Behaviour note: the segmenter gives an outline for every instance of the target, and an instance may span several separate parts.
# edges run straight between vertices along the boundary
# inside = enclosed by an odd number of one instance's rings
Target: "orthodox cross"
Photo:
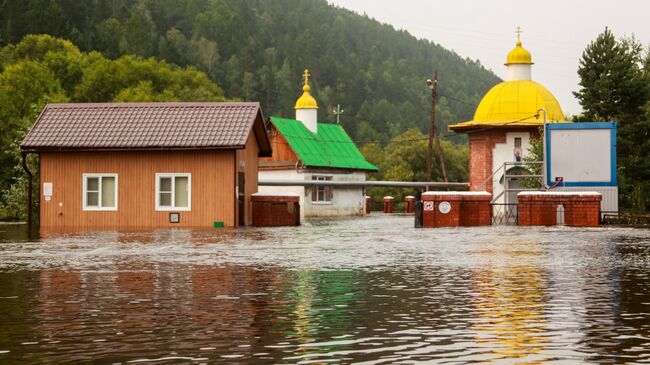
[[[517,26],[516,30],[515,34],[516,33],[518,37],[518,41],[520,41],[520,36],[523,31],[522,31],[520,26]]]
[[[308,70],[309,69],[305,69],[303,76],[304,78],[304,85],[308,85],[309,77],[311,76]]]
[[[344,109],[343,111],[340,107],[340,104],[337,104],[336,110],[335,108],[333,112],[336,116],[337,125],[338,124],[340,124],[340,115],[344,114]]]

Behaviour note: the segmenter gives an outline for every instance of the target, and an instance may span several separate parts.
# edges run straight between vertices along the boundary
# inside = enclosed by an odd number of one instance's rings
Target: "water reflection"
[[[534,357],[546,348],[546,340],[542,337],[548,323],[544,315],[548,285],[548,276],[541,266],[543,252],[538,242],[530,241],[519,245],[526,247],[526,266],[522,265],[510,256],[495,266],[484,267],[475,271],[473,275],[474,306],[477,316],[474,328],[477,332],[477,342],[484,345],[497,355],[494,359],[518,359],[529,357],[525,363],[540,363],[543,359]]]
[[[87,233],[55,235],[34,243],[7,239],[0,246],[0,362],[15,363],[180,363],[479,363],[636,363],[650,358],[650,231],[626,229],[503,228],[412,230],[410,218],[374,216],[368,219],[324,221],[294,229],[256,229],[205,231],[173,230]]]

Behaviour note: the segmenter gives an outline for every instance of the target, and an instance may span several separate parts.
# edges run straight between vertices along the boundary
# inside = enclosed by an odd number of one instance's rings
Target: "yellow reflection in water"
[[[546,347],[546,339],[540,335],[547,324],[543,314],[546,298],[547,280],[539,260],[543,253],[539,245],[533,242],[522,243],[518,242],[517,247],[525,246],[525,251],[512,251],[512,247],[503,247],[505,253],[498,250],[488,253],[499,256],[505,254],[507,257],[496,264],[477,270],[472,274],[475,295],[474,302],[476,321],[473,327],[477,332],[477,341],[492,349],[493,353],[500,355],[501,359],[519,359],[539,353]],[[537,358],[526,363],[538,363],[544,360]]]

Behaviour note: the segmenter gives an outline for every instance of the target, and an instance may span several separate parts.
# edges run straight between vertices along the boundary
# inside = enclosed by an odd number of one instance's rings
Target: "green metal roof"
[[[306,166],[367,170],[372,171],[378,171],[377,167],[366,160],[342,127],[338,124],[324,123],[318,123],[318,131],[316,135],[305,127],[303,123],[297,120],[271,117],[271,121],[287,141],[292,149]]]

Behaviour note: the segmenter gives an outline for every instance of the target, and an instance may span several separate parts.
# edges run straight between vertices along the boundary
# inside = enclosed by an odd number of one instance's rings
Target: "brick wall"
[[[461,203],[460,222],[460,226],[483,226],[491,224],[491,209],[490,202],[492,198],[492,195],[477,196],[475,195],[464,195],[462,205]]]
[[[262,227],[273,226],[295,226],[300,225],[300,205],[298,196],[272,196],[266,195],[258,196],[254,195],[251,197],[252,205],[252,222],[254,226]]]
[[[491,193],[480,194],[463,192],[451,192],[447,193],[423,193],[422,198],[423,206],[422,227],[447,227],[470,226],[490,225],[490,207]],[[444,202],[450,204],[450,209],[448,213],[443,213],[440,208],[440,204]]]
[[[534,225],[554,225],[558,224],[557,218],[558,214],[558,206],[562,205],[564,208],[564,224],[568,226],[598,226],[600,215],[600,202],[602,198],[601,194],[593,193],[588,194],[580,193],[550,193],[538,194],[520,194],[518,197],[518,223],[525,226]]]
[[[483,186],[482,184],[493,174],[493,156],[492,154],[494,146],[498,143],[505,143],[507,131],[501,130],[491,130],[487,131],[469,133],[469,179],[471,191],[486,191],[492,193],[492,183],[491,179]]]
[[[478,132],[471,132],[468,134],[469,140],[469,173],[470,191],[487,191],[493,194],[492,179],[483,184],[493,173],[493,150],[496,144],[501,143],[506,143],[506,134],[510,132],[527,132],[531,133],[531,138],[536,139],[540,137],[539,133],[536,127],[527,128],[519,127],[520,128],[494,129]]]

